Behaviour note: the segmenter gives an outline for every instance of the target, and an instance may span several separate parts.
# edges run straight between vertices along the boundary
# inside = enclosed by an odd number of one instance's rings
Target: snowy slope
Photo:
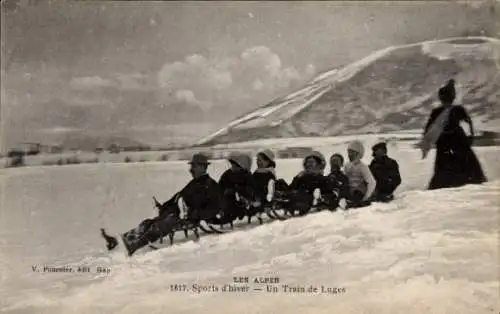
[[[455,78],[459,85],[458,101],[464,104],[482,125],[500,117],[500,112],[497,105],[500,95],[500,79],[498,75],[500,67],[500,41],[494,38],[474,37],[466,37],[423,42],[409,45],[389,47],[374,53],[341,69],[335,69],[321,74],[302,89],[287,96],[273,100],[272,102],[234,121],[224,128],[200,140],[199,144],[211,144],[228,143],[265,138],[308,136],[332,136],[342,134],[373,132],[382,132],[421,128],[429,112],[436,104],[436,90],[450,78]]]
[[[476,150],[490,180],[489,184],[437,191],[424,191],[431,174],[433,156],[421,161],[418,152],[398,146],[391,149],[391,153],[401,164],[403,184],[397,192],[397,200],[390,204],[380,204],[358,211],[318,214],[283,222],[276,222],[221,236],[203,236],[199,243],[185,242],[163,250],[127,258],[121,250],[108,255],[97,231],[104,225],[112,233],[126,230],[142,219],[154,215],[151,196],[164,200],[185,184],[189,178],[186,162],[84,165],[69,167],[35,167],[4,170],[0,172],[0,310],[4,313],[65,313],[221,313],[296,313],[393,314],[451,313],[470,314],[497,313],[500,307],[498,273],[499,254],[498,233],[500,178],[499,147],[483,147]],[[249,284],[250,292],[222,292],[223,285],[232,284],[233,276],[262,277],[279,277],[278,292],[253,291],[259,285]],[[277,174],[289,181],[300,169],[301,160],[278,160]],[[309,287],[339,288],[338,293],[286,293],[282,285]],[[218,286],[218,292],[170,292],[170,284],[205,285],[212,291]],[[48,273],[33,271],[33,265],[39,268],[63,266],[74,267],[75,273]],[[227,163],[215,160],[209,170],[216,180],[227,167]],[[90,273],[77,272],[78,267],[89,267]],[[111,272],[97,274],[97,266]]]

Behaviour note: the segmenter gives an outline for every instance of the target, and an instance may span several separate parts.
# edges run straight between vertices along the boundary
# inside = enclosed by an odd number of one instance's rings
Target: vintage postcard
[[[435,1],[110,1],[6,0],[1,2],[0,209],[0,310],[4,313],[176,313],[237,313],[364,314],[425,313],[500,314],[499,266],[500,150],[500,4],[499,0]]]

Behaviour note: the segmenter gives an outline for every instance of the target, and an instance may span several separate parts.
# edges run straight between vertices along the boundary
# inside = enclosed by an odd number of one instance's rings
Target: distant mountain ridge
[[[339,69],[335,69],[321,74],[301,89],[284,97],[280,97],[261,107],[233,121],[226,127],[200,140],[198,145],[211,145],[247,141],[256,139],[317,136],[331,136],[361,133],[379,133],[422,128],[429,113],[437,104],[437,89],[452,77],[457,81],[459,90],[457,101],[463,104],[480,123],[487,123],[500,118],[498,103],[500,99],[500,39],[485,37],[461,37],[390,47],[373,53],[365,58]]]
[[[105,136],[96,136],[80,134],[67,134],[59,146],[65,150],[70,150],[93,151],[100,149],[107,150],[111,148],[119,148],[123,150],[126,150],[142,148],[148,148],[149,146],[137,141],[121,136],[115,136],[111,135]]]

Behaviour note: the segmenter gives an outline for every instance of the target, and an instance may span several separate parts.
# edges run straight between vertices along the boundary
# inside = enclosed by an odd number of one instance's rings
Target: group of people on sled
[[[344,157],[340,154],[333,154],[330,158],[330,173],[324,174],[327,163],[321,152],[314,151],[303,159],[303,170],[294,177],[289,185],[284,179],[278,179],[275,171],[276,165],[274,154],[268,149],[257,154],[256,159],[257,169],[251,173],[252,159],[249,155],[237,153],[228,158],[231,167],[223,173],[218,183],[208,175],[209,160],[203,154],[196,154],[189,163],[192,180],[168,201],[161,205],[159,215],[155,218],[143,220],[137,229],[138,238],[126,245],[130,255],[138,249],[165,236],[171,232],[181,219],[195,225],[202,220],[216,224],[225,224],[261,213],[270,202],[279,202],[283,209],[305,215],[314,206],[336,210],[341,200],[345,200],[348,208],[357,208],[369,205],[372,201],[387,202],[393,200],[393,193],[401,183],[401,178],[398,163],[387,155],[387,147],[385,143],[379,143],[373,146],[373,159],[369,166],[362,162],[365,151],[362,142],[355,140],[349,144],[347,149],[348,161],[344,167]],[[436,146],[436,156],[434,166],[434,173],[428,188],[433,189],[456,187],[468,184],[480,184],[487,181],[478,159],[471,148],[474,131],[472,120],[462,105],[453,105],[456,96],[454,80],[450,80],[447,84],[439,89],[438,94],[441,106],[433,110],[425,126],[423,138],[419,145],[425,158],[431,147]],[[108,249],[113,249],[118,244],[115,238],[111,237],[102,229],[102,235],[106,240]],[[180,209],[178,205],[180,197],[188,209],[186,217],[180,217]],[[471,136],[467,136],[460,125],[461,120],[469,124]],[[317,190],[321,196],[315,196]]]
[[[348,163],[344,165],[344,157],[336,152],[329,158],[330,173],[325,174],[327,163],[323,154],[314,150],[303,159],[303,168],[289,183],[277,177],[275,155],[271,150],[263,150],[256,155],[256,170],[252,173],[252,158],[246,153],[232,153],[227,159],[231,167],[223,173],[217,183],[209,174],[208,169],[210,162],[204,154],[195,154],[189,163],[192,180],[169,200],[159,206],[159,216],[142,221],[136,229],[138,237],[126,245],[130,255],[138,249],[167,235],[177,226],[180,220],[187,221],[195,227],[201,220],[215,224],[226,224],[249,217],[257,216],[265,211],[266,206],[275,201],[286,211],[305,215],[314,207],[335,211],[339,206],[340,201],[344,200],[347,208],[357,208],[369,205],[374,201],[386,202],[392,200],[394,192],[401,182],[398,163],[387,155],[386,143],[378,143],[372,147],[374,158],[368,167],[362,160],[365,152],[363,144],[356,140],[347,145]],[[108,249],[113,249],[118,243],[114,238],[101,231],[108,244]],[[184,214],[179,205],[180,198],[187,209]]]

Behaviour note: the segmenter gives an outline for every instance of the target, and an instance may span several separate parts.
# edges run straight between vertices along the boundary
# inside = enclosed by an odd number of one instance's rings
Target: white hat
[[[271,161],[274,162],[275,158],[275,157],[274,153],[270,150],[268,149],[266,149],[261,151],[257,154],[261,154]]]
[[[360,157],[359,156],[360,160],[364,155],[365,151],[364,146],[361,141],[357,140],[353,140],[355,141],[350,142],[347,149],[350,150],[354,151],[359,153]]]

